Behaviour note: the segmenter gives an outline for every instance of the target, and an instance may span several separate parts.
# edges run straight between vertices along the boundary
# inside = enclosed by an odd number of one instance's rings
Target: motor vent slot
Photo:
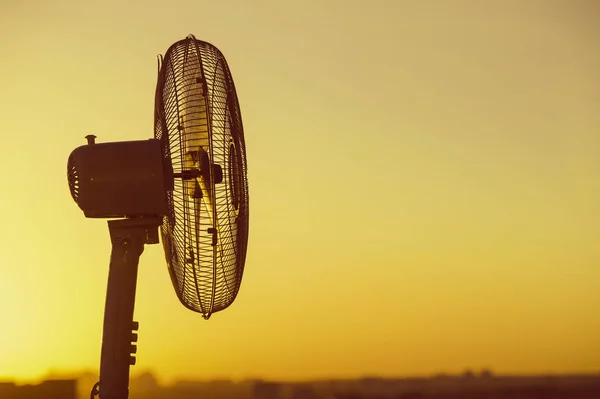
[[[70,190],[72,197],[76,203],[80,203],[79,202],[80,176],[79,175],[76,163],[73,157],[69,157],[67,168],[68,182]]]

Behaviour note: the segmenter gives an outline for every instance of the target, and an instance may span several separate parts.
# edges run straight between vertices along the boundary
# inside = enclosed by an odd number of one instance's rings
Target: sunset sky
[[[206,321],[180,304],[170,283],[161,245],[147,246],[141,258],[135,316],[140,323],[137,370],[153,369],[165,380],[176,378],[257,377],[295,379],[373,375],[418,375],[488,367],[499,373],[600,372],[600,5],[595,0],[414,1],[128,1],[4,0],[0,5],[0,211],[0,378],[35,379],[52,370],[66,371],[98,368],[110,245],[106,220],[86,219],[69,195],[66,174],[67,156],[92,133],[99,142],[145,139],[153,136],[153,107],[158,54],[190,33],[219,47],[227,58],[237,87],[246,134],[250,191],[250,234],[246,270],[240,293],[232,307]]]

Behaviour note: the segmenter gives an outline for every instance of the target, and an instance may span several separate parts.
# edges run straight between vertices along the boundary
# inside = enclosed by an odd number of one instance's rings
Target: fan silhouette
[[[72,196],[87,218],[118,218],[108,222],[112,246],[104,320],[100,373],[99,381],[92,390],[92,396],[98,395],[103,399],[124,399],[128,397],[129,369],[135,362],[138,323],[133,321],[138,262],[145,245],[159,243],[159,227],[170,276],[178,298],[185,307],[202,314],[205,319],[231,305],[239,291],[244,268],[248,237],[249,215],[246,152],[241,115],[234,83],[225,58],[215,46],[190,36],[169,46],[164,58],[159,55],[159,70],[155,101],[155,131],[153,139],[147,140],[96,144],[94,135],[86,136],[88,144],[74,149],[68,160],[68,181]]]

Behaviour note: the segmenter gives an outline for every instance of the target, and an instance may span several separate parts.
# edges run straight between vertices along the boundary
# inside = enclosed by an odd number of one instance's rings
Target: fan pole
[[[137,341],[137,335],[132,331],[137,330],[137,323],[133,322],[137,276],[139,259],[144,249],[144,244],[153,244],[158,243],[158,228],[161,223],[160,218],[154,217],[134,218],[108,221],[112,246],[105,307],[102,343],[99,385],[98,395],[103,399],[127,399],[129,391],[129,378],[130,366],[135,364],[136,345],[132,343]]]

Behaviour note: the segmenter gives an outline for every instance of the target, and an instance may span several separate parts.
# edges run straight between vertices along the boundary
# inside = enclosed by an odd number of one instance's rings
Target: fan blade
[[[213,217],[214,211],[213,185],[211,178],[211,163],[207,152],[200,146],[198,153],[198,166],[200,170],[200,176],[197,180],[202,192],[205,204],[208,212],[211,225],[216,228]]]
[[[210,168],[211,164],[208,153],[205,149],[210,149],[207,107],[205,82],[201,76],[197,76],[197,64],[194,56],[188,56],[184,65],[184,71],[186,92],[185,99],[183,103],[183,131],[184,143],[188,157],[192,162],[196,168],[200,169],[200,175],[191,186],[190,192],[200,189],[207,211],[211,225],[215,228],[214,207],[214,202]],[[195,193],[196,196],[201,193]]]
[[[190,60],[194,57],[189,57],[184,66],[184,86],[186,89],[182,103],[183,112],[182,125],[183,131],[184,145],[187,151],[192,151],[196,150],[200,147],[209,148],[209,138],[207,104],[205,93],[206,91],[205,84],[202,78],[196,75],[197,71],[197,65]]]

